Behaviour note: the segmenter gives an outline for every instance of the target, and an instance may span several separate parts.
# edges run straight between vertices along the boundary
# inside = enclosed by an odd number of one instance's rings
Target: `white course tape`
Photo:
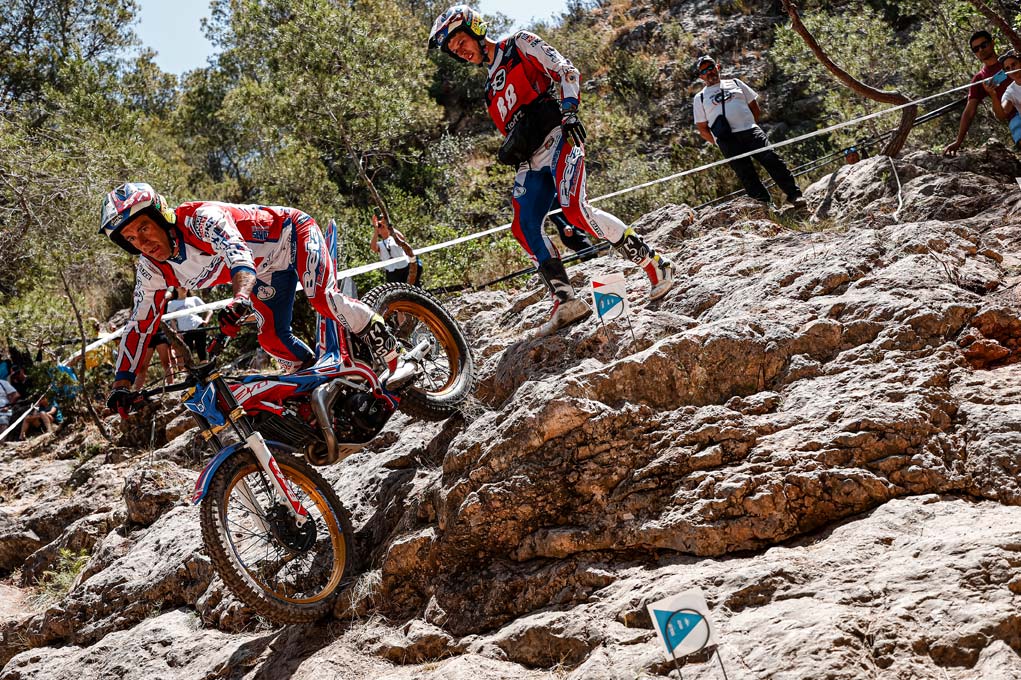
[[[20,416],[11,423],[7,429],[0,433],[0,443],[12,432],[13,432],[22,421],[31,414],[35,407],[37,407],[46,393],[45,392],[39,396],[29,409],[25,410]]]
[[[975,83],[968,83],[942,92],[836,124],[793,138],[778,142],[729,158],[725,158],[697,167],[589,199],[588,203],[596,203],[727,164],[732,161],[756,155],[764,151],[782,148],[796,143],[930,101],[952,93],[971,88]],[[415,254],[424,254],[485,237],[510,229],[513,223],[506,223],[493,228],[417,249]],[[336,274],[337,279],[347,278],[373,271],[404,260],[404,256],[359,266],[341,271]],[[226,299],[163,315],[162,320],[169,320],[188,315],[222,308],[230,303],[231,299]],[[95,340],[86,347],[86,351],[90,351],[123,335],[125,328],[123,327],[110,334]],[[60,363],[65,364],[80,355],[80,351]],[[547,213],[551,215],[562,211],[558,209]],[[297,290],[301,290],[300,283]]]

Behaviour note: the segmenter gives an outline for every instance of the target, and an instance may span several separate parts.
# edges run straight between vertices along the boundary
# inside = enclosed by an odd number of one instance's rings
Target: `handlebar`
[[[208,346],[207,351],[209,358],[207,363],[196,368],[190,369],[191,375],[188,380],[170,385],[165,385],[143,390],[137,392],[138,399],[131,410],[137,410],[144,403],[153,397],[159,395],[183,391],[196,385],[195,372],[210,372],[215,366],[215,361],[229,344],[232,338],[220,331]]]

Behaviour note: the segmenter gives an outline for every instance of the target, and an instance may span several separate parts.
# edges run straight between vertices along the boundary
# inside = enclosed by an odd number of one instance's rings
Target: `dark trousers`
[[[773,150],[767,150],[753,156],[730,161],[729,164],[735,172],[749,197],[767,203],[771,202],[770,195],[760,179],[752,161],[757,160],[791,201],[801,197],[802,193],[789,169],[781,158]],[[722,153],[727,159],[768,145],[769,141],[762,129],[756,126],[751,129],[730,134],[717,140]]]
[[[408,283],[412,285],[421,287],[421,283],[423,274],[423,268],[421,260],[417,258],[416,262],[417,266],[417,274],[414,281],[410,280],[410,264],[394,270],[389,270],[385,271],[385,278],[387,282]]]
[[[194,330],[186,331],[182,334],[185,345],[194,352],[200,361],[207,361],[206,330],[195,329]]]

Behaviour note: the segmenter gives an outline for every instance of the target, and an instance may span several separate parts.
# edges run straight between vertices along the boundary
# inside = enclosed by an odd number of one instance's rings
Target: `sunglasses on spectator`
[[[981,50],[984,49],[990,45],[989,40],[983,40],[982,42],[976,45],[971,46],[972,51],[976,53]]]
[[[712,71],[716,68],[714,64],[711,64],[699,69],[697,72],[698,75],[704,75]]]

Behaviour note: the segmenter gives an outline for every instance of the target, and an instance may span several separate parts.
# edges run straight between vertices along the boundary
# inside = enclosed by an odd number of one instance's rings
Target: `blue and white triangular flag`
[[[695,589],[649,604],[647,607],[658,636],[663,644],[669,658],[680,658],[698,652],[706,647],[718,644],[714,630],[709,621],[709,610],[702,590]]]
[[[618,318],[627,314],[629,310],[625,277],[621,274],[615,273],[592,279],[592,287],[593,301],[597,314],[601,320],[608,321]]]

